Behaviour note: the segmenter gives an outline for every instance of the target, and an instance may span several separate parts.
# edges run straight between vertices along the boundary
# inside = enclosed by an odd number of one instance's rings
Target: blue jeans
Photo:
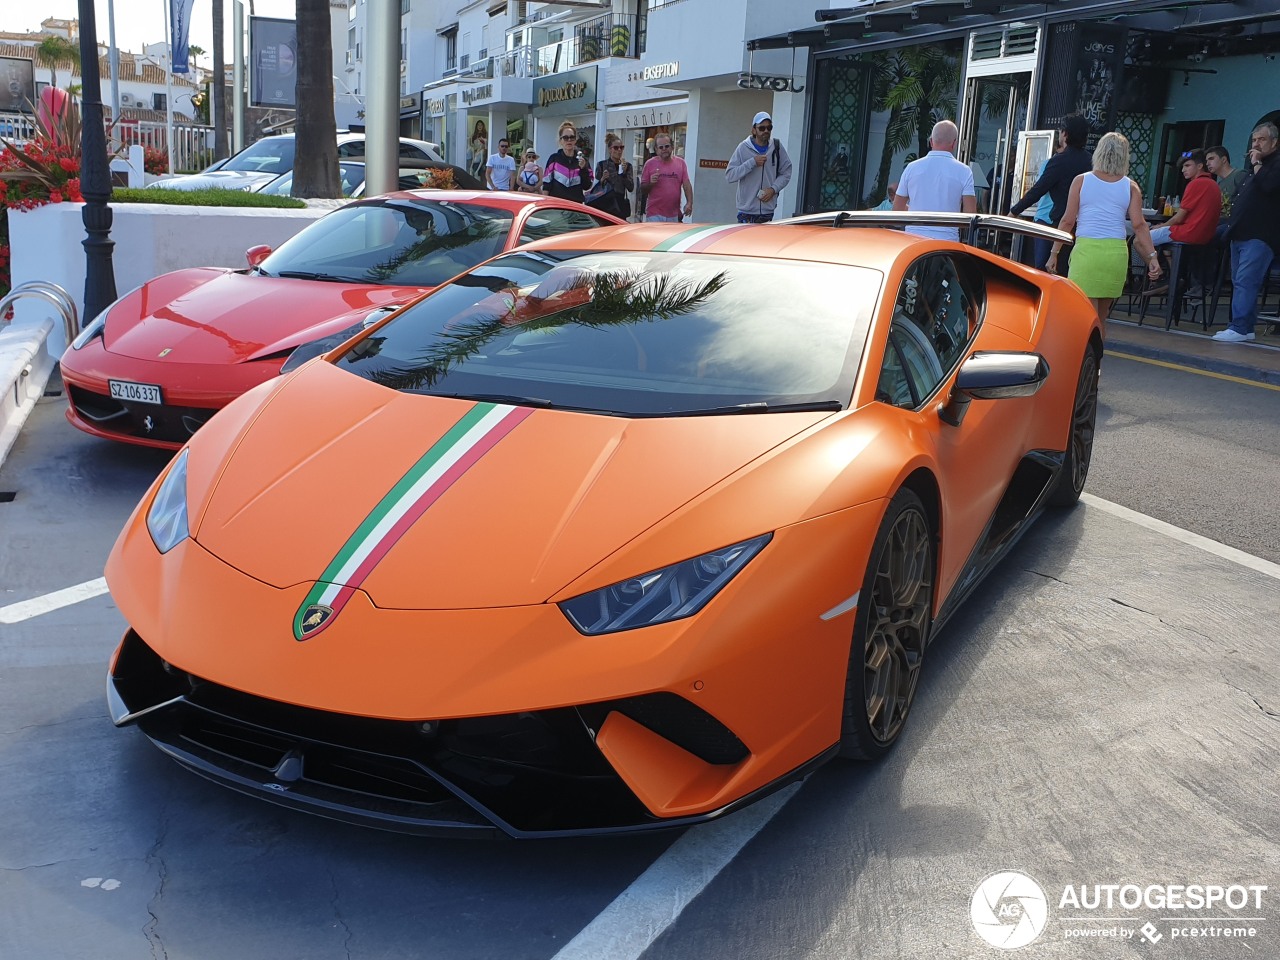
[[[1231,272],[1233,286],[1229,329],[1241,334],[1253,334],[1257,320],[1257,299],[1266,277],[1274,255],[1272,249],[1264,240],[1231,241]]]

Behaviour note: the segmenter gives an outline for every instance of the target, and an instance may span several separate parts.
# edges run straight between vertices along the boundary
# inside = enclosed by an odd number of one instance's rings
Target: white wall
[[[117,293],[122,294],[163,273],[191,266],[244,267],[246,248],[263,243],[276,247],[332,208],[280,209],[255,209],[147,204],[112,204],[113,264]],[[82,326],[93,318],[83,317],[86,258],[82,243],[85,237],[81,204],[51,204],[26,212],[9,211],[12,287],[32,279],[53,282],[65,289],[76,302]],[[28,297],[15,303],[15,325],[33,323],[57,314],[43,301]],[[49,353],[58,357],[67,344],[60,318],[49,338]]]
[[[727,182],[724,169],[698,167],[698,161],[702,159],[728,161],[741,141],[751,133],[751,119],[758,110],[772,110],[773,95],[760,92],[737,91],[730,93],[718,93],[696,88],[690,91],[688,132],[685,161],[689,168],[694,189],[694,221],[701,223],[727,223],[736,220],[736,185]],[[794,201],[787,197],[789,186],[780,200],[779,214],[789,213],[794,206]]]

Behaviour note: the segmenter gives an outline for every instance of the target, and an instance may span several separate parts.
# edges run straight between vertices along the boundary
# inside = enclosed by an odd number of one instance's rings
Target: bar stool
[[[1195,323],[1197,312],[1204,310],[1202,321],[1202,330],[1207,331],[1214,323],[1222,292],[1224,280],[1229,280],[1230,272],[1230,248],[1228,244],[1212,245],[1200,249],[1201,256],[1207,258],[1206,262],[1212,264],[1212,278],[1209,287],[1205,288],[1200,298],[1185,297],[1186,303],[1191,306],[1190,322]],[[1212,305],[1207,310],[1205,301],[1211,297]],[[1201,275],[1202,280],[1208,279],[1202,268]]]

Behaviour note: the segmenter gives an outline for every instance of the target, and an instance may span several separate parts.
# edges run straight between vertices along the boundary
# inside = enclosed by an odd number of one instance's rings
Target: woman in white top
[[[1157,279],[1161,273],[1158,259],[1142,209],[1141,189],[1128,177],[1130,149],[1124,135],[1112,132],[1104,135],[1093,152],[1093,171],[1077,176],[1071,186],[1066,210],[1058,228],[1076,234],[1068,275],[1092,301],[1100,319],[1105,323],[1114,302],[1122,293],[1129,262],[1125,223],[1127,217],[1133,227],[1135,245],[1147,262],[1149,279]],[[1055,273],[1061,243],[1054,243],[1045,270]]]

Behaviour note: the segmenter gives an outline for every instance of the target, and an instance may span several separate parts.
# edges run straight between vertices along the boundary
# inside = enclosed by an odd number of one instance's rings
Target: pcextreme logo
[[[1260,925],[1266,922],[1262,907],[1268,886],[1260,884],[1179,883],[1102,883],[1066,885],[1056,899],[1056,923],[1050,927],[1050,897],[1037,881],[1021,871],[1006,870],[991,874],[980,882],[970,901],[970,919],[977,934],[990,945],[1009,950],[1027,946],[1043,935],[1065,940],[1133,940],[1153,946],[1165,940],[1202,939],[1251,939],[1258,935]]]

